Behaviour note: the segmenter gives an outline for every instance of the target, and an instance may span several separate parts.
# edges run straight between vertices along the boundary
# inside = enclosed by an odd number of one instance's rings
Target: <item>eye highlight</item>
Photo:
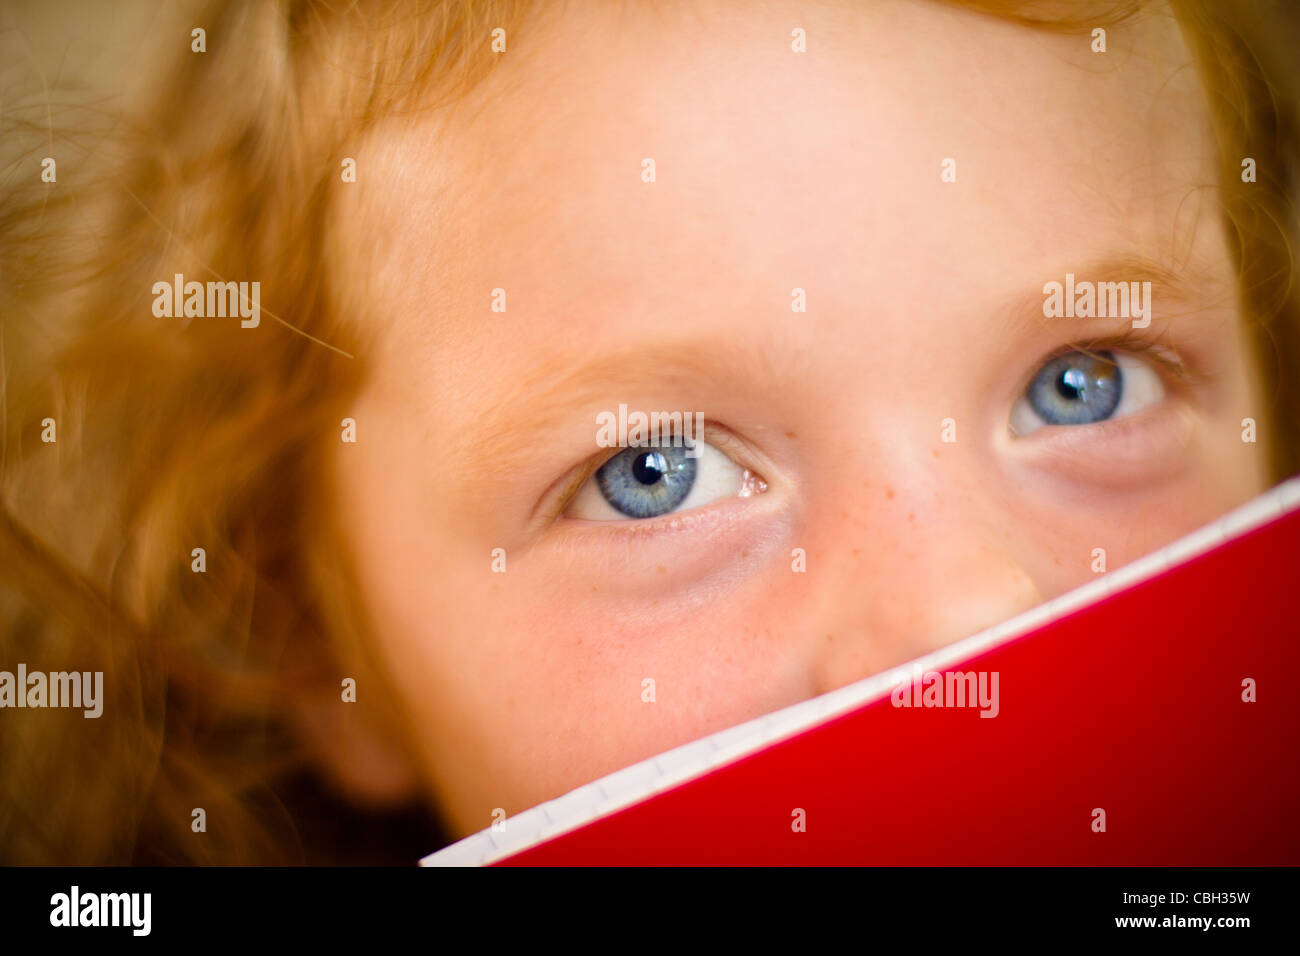
[[[1037,373],[1013,408],[1010,419],[1010,427],[1014,435],[1024,436],[1046,425],[1089,425],[1132,414],[1160,401],[1165,395],[1164,385],[1158,372],[1146,361],[1132,354],[1074,349],[1047,361]]]
[[[695,446],[699,457],[688,456],[685,447],[632,447],[624,449],[604,463],[579,489],[565,513],[565,517],[599,521],[646,519],[699,507],[725,497],[745,496],[765,489],[763,482],[710,443],[697,439]]]

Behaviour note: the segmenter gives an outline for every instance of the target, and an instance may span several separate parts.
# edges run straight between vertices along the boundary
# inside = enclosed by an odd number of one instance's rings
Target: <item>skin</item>
[[[869,676],[985,628],[1094,579],[1093,548],[1104,548],[1112,570],[1198,527],[1267,488],[1262,446],[1241,442],[1241,418],[1260,415],[1232,291],[1234,275],[1213,194],[1211,139],[1203,96],[1176,27],[1160,16],[1109,29],[1107,54],[1091,53],[1088,36],[1058,36],[926,1],[814,7],[773,1],[760,7],[572,4],[529,21],[486,81],[455,107],[394,118],[373,128],[358,150],[359,185],[343,191],[333,225],[334,268],[374,332],[370,379],[354,413],[360,441],[338,449],[338,487],[377,647],[416,735],[410,744],[352,740],[334,748],[336,771],[371,791],[421,786],[458,836],[489,826],[495,807],[514,813],[686,741]],[[1166,394],[1123,418],[1011,435],[1008,416],[1034,374],[1062,347],[1132,332],[1130,319],[1043,318],[1044,282],[1149,279],[1123,257],[1142,257],[1156,277],[1154,320],[1143,334],[1177,355],[1189,379],[1147,356]],[[629,409],[702,411],[722,450],[767,483],[763,494],[731,495],[659,519],[599,521],[564,516],[564,493],[612,452],[596,446],[596,413]],[[399,770],[384,777],[372,755],[386,747]],[[808,53],[790,51],[793,27],[807,30]],[[943,158],[956,159],[957,182],[940,181]],[[793,288],[807,290],[807,312],[791,311]],[[492,573],[492,549],[505,549],[507,573]],[[507,312],[490,311],[495,288],[507,290]],[[644,156],[657,162],[656,182],[641,181]],[[642,702],[642,679],[656,681],[656,702]],[[956,422],[956,442],[940,441],[945,418]],[[806,552],[806,572],[792,571],[794,548]]]

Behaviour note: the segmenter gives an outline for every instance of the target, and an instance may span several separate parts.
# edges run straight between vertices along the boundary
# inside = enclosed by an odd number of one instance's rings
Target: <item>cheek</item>
[[[504,572],[493,570],[492,546],[465,526],[433,515],[414,519],[391,480],[382,494],[360,495],[352,534],[362,588],[380,652],[415,724],[424,772],[452,827],[465,834],[489,825],[494,807],[514,814],[636,761],[814,695],[797,647],[799,594],[788,563],[714,590],[707,601],[677,602],[672,589],[631,600],[617,577],[559,573],[555,561],[523,549],[504,554]]]
[[[1122,491],[1113,488],[1065,490],[1051,483],[1020,499],[1018,511],[1007,519],[1015,524],[1021,564],[1031,571],[1040,591],[1050,599],[1090,582],[1104,571],[1113,571],[1203,527],[1264,491],[1268,485],[1254,455],[1224,455],[1221,448],[1197,448],[1193,464],[1161,482]]]
[[[507,548],[503,572],[494,569],[492,533],[453,508],[443,513],[399,461],[358,458],[348,474],[352,541],[379,651],[415,725],[424,773],[453,830],[462,835],[490,825],[495,807],[514,814],[637,761],[869,675],[992,624],[1096,578],[1094,549],[1104,549],[1109,572],[1217,517],[1264,487],[1252,458],[1225,456],[1214,442],[1200,435],[1190,443],[1187,468],[1128,489],[1100,488],[1049,480],[1029,469],[994,477],[978,470],[960,473],[936,456],[922,456],[910,481],[905,461],[889,462],[898,486],[866,484],[857,477],[882,464],[847,460],[806,497],[824,505],[764,538],[742,532],[709,548],[639,546],[621,558],[580,548]],[[675,558],[690,579],[700,578],[684,555],[699,552],[713,565],[748,556],[700,595],[687,595],[676,575],[658,572]],[[807,547],[807,573],[792,573],[790,545]]]

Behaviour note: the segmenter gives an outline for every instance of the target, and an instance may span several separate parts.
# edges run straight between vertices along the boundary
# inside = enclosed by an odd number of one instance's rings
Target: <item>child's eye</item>
[[[574,497],[565,516],[589,520],[644,519],[698,507],[724,497],[745,495],[754,488],[750,473],[711,444],[697,439],[695,447],[699,457],[690,457],[684,447],[630,447],[610,458],[583,485]]]
[[[1013,433],[1020,437],[1047,425],[1087,425],[1131,414],[1159,401],[1166,392],[1158,373],[1146,362],[1134,356],[1106,351],[1092,352],[1072,350],[1049,361],[1040,369],[1012,410],[1010,424]]]

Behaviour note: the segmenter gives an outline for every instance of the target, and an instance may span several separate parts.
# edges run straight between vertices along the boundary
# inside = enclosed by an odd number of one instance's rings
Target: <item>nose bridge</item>
[[[973,488],[944,480],[942,467],[936,477],[907,484],[869,481],[854,492],[853,508],[834,523],[825,547],[827,566],[816,591],[817,618],[810,633],[816,636],[813,683],[820,694],[890,668],[998,623],[1045,600],[1029,573],[1013,556],[1006,528],[1015,515],[1002,515]]]

